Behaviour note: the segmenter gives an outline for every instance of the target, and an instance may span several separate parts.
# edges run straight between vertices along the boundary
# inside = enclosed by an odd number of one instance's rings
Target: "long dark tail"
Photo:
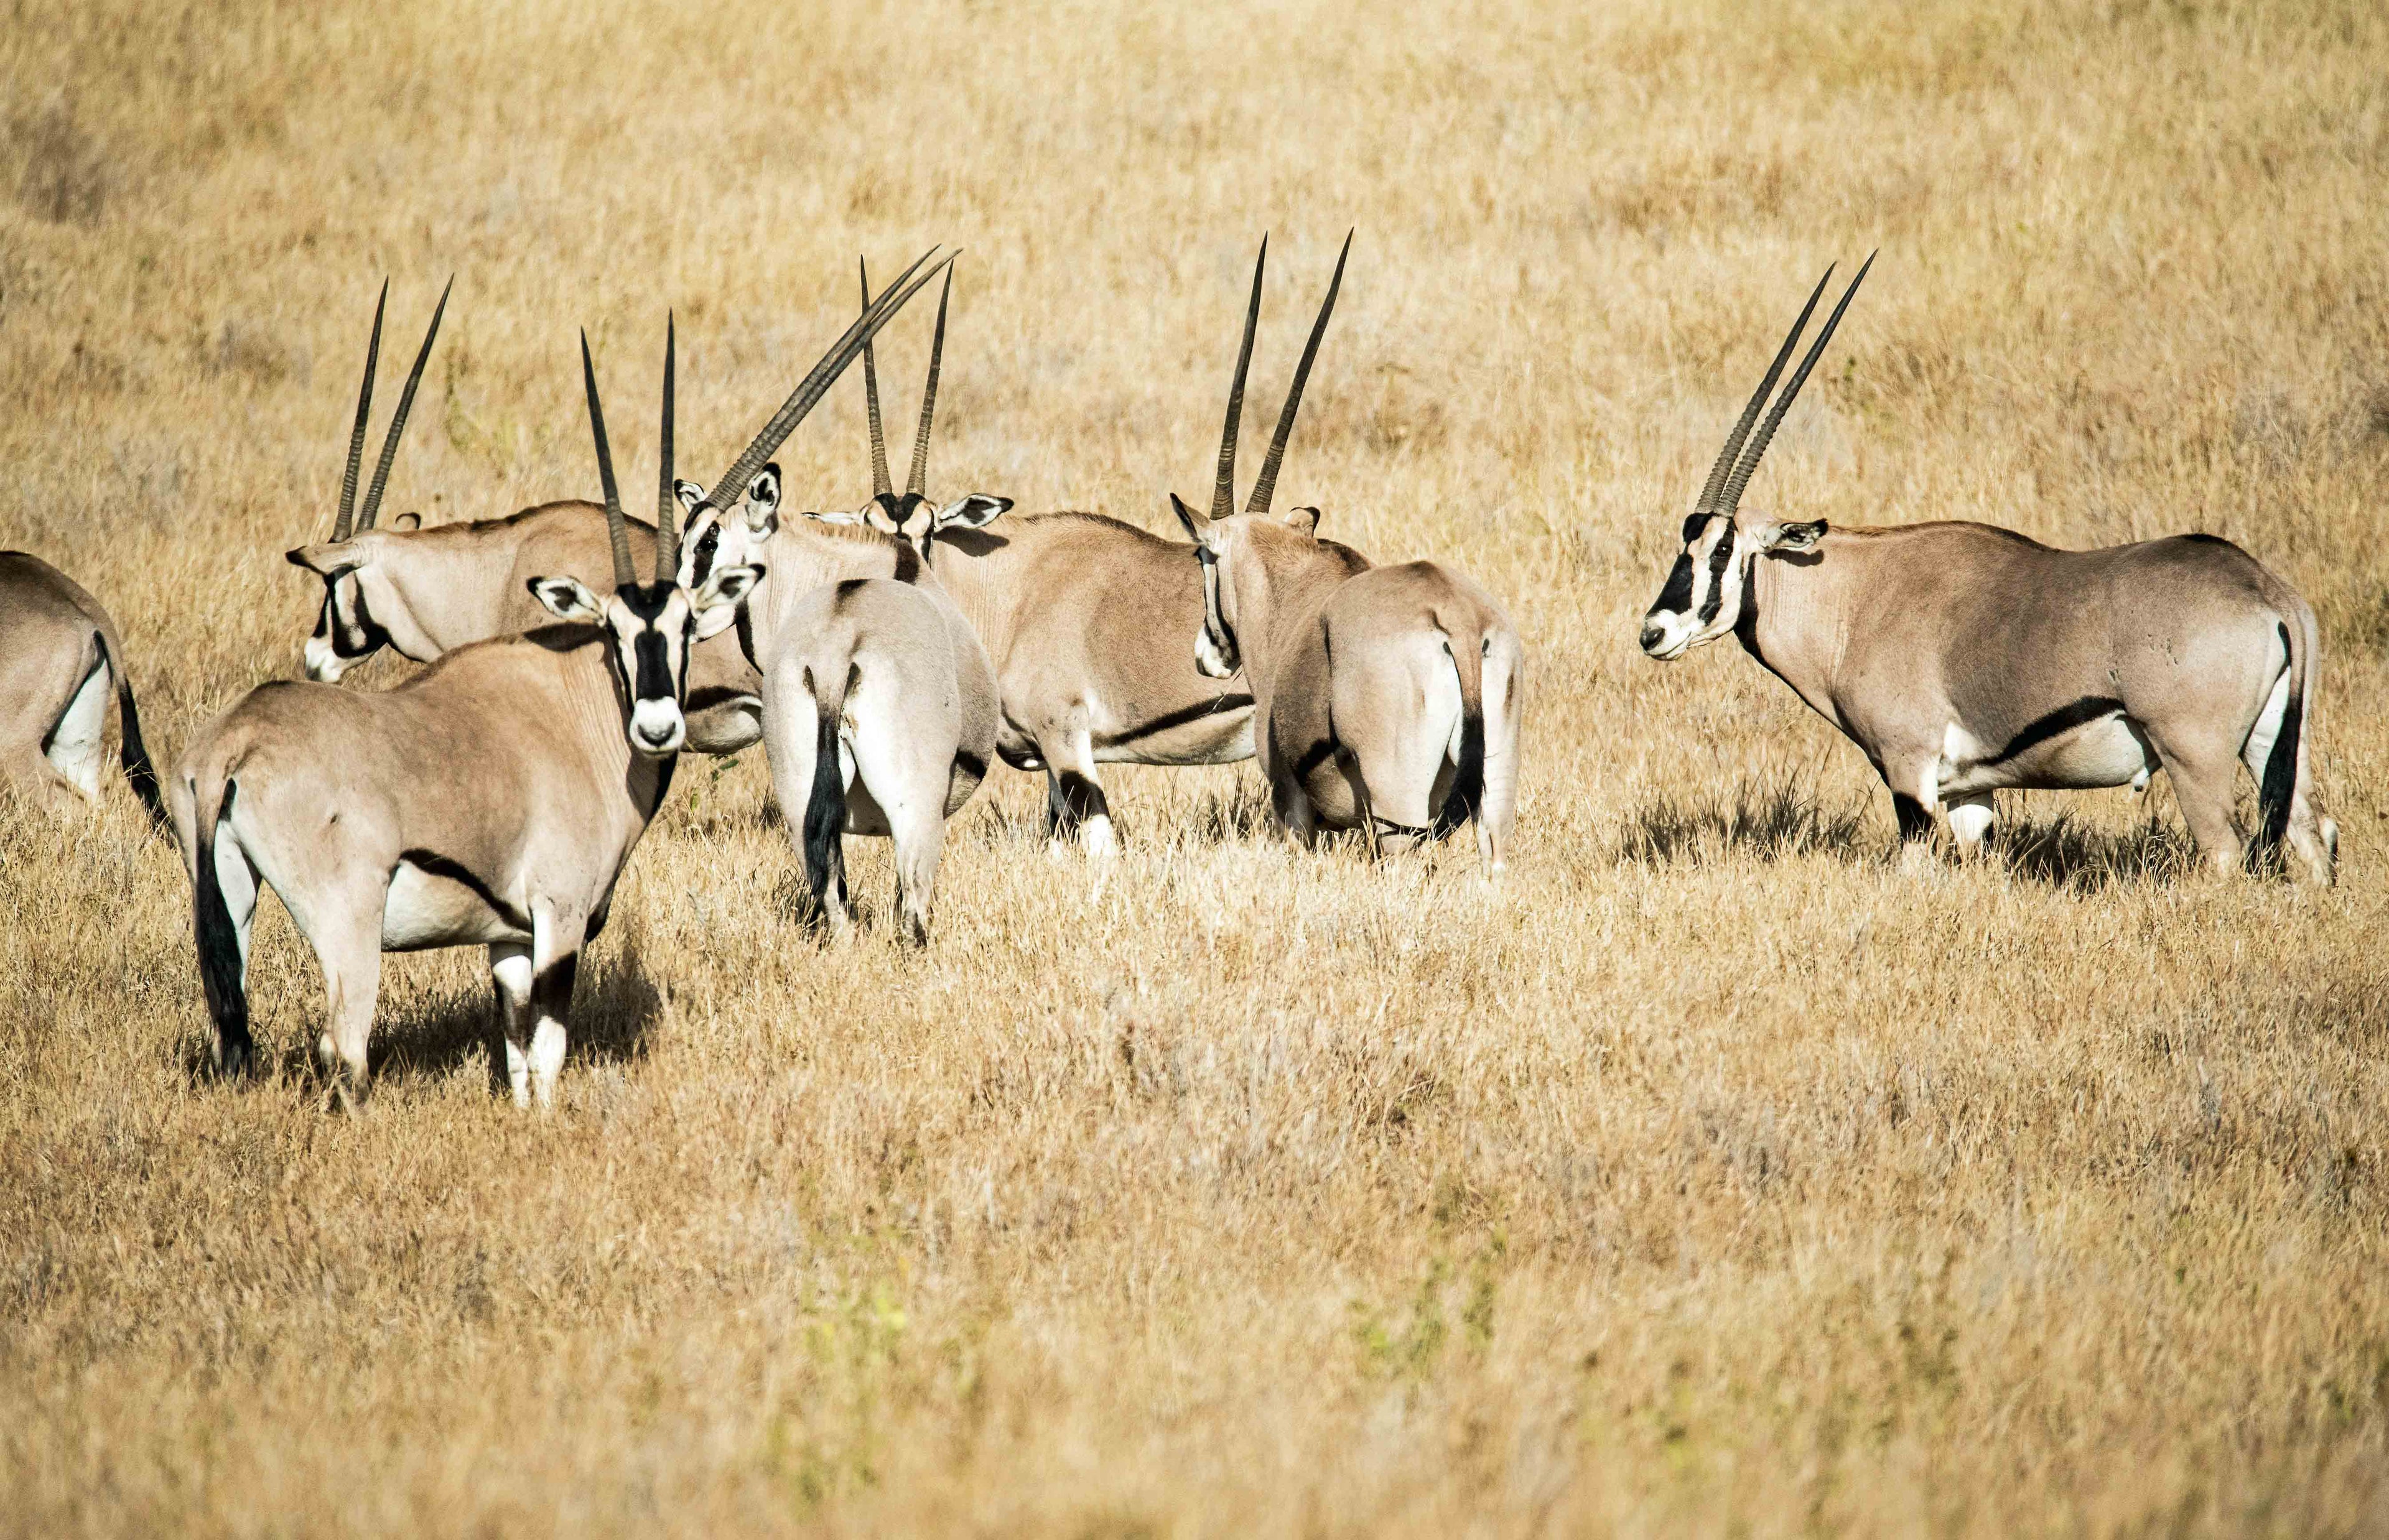
[[[2251,842],[2247,859],[2252,869],[2270,871],[2279,863],[2293,805],[2309,661],[2300,637],[2295,637],[2286,621],[2277,626],[2285,649],[2285,670],[2288,680],[2284,709],[2260,780],[2257,826]]]
[[[1480,814],[1483,801],[1486,738],[1482,697],[1482,678],[1485,637],[1479,626],[1446,626],[1443,630],[1458,677],[1463,710],[1461,757],[1449,794],[1436,819],[1434,833],[1438,840]]]
[[[134,697],[122,659],[112,655],[105,634],[95,635],[103,661],[115,675],[121,726],[121,765],[129,784],[146,808],[155,829],[164,833],[171,827],[156,773],[142,736]]]
[[[808,876],[818,910],[834,884],[842,903],[845,887],[842,854],[842,837],[846,814],[843,776],[840,769],[838,728],[846,694],[852,681],[851,666],[846,678],[838,681],[835,696],[824,688],[826,681],[818,676],[813,680],[818,712],[815,764],[812,783],[803,818],[803,843]]]
[[[220,795],[203,795],[196,783],[192,783],[195,847],[195,934],[203,986],[217,1037],[217,1069],[230,1076],[247,1073],[253,1057],[239,937],[222,890],[215,862],[215,837],[220,820],[231,813],[237,788],[229,777],[221,784]]]

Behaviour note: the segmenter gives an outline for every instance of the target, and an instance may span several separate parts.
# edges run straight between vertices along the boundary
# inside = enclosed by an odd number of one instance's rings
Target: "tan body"
[[[104,735],[111,694],[120,705],[122,770],[155,819],[163,817],[156,780],[146,752],[120,634],[111,617],[91,594],[50,565],[24,552],[0,552],[0,777],[22,797],[52,804],[100,797],[105,753]]]
[[[1892,790],[1905,836],[1918,840],[1944,807],[1963,847],[1977,845],[1990,828],[1991,792],[2007,787],[2064,789],[2140,784],[2163,768],[2202,855],[2217,869],[2240,865],[2244,843],[2232,813],[2242,764],[2257,779],[2268,818],[2310,877],[2331,879],[2336,831],[2315,804],[2307,745],[2317,669],[2317,623],[2296,592],[2232,543],[2194,535],[2086,552],[2054,550],[1994,526],[1951,522],[1884,528],[1832,528],[1806,551],[1755,554],[1735,631],[1746,649],[1861,747]]]
[[[1011,766],[1047,772],[1049,829],[1058,836],[1080,832],[1092,849],[1109,849],[1115,838],[1096,765],[1108,761],[1179,766],[1233,763],[1254,754],[1254,698],[1242,680],[1207,680],[1195,668],[1185,641],[1202,624],[1203,594],[1191,547],[1104,515],[1067,512],[1006,517],[984,529],[940,530],[930,545],[930,566],[988,651],[1003,710],[997,752]]]
[[[999,714],[995,679],[978,638],[911,544],[868,527],[777,516],[777,475],[767,470],[738,508],[725,515],[701,507],[691,521],[683,582],[700,581],[702,563],[726,561],[760,566],[767,575],[747,600],[743,617],[761,666],[763,736],[784,816],[798,829],[816,904],[834,933],[851,922],[838,835],[848,833],[893,838],[905,937],[925,943],[946,820],[965,803],[983,779],[997,741]],[[683,500],[695,504],[702,491],[684,486]]]
[[[1501,871],[1514,818],[1523,681],[1523,646],[1499,605],[1476,584],[1432,562],[1377,568],[1350,548],[1313,537],[1316,510],[1301,509],[1287,522],[1251,513],[1211,523],[1202,533],[1217,575],[1213,607],[1194,649],[1216,670],[1236,657],[1255,685],[1258,756],[1281,822],[1306,840],[1319,828],[1361,831],[1373,849],[1403,848],[1436,839],[1473,817],[1487,866]]]
[[[175,826],[198,895],[203,969],[222,1032],[229,990],[244,989],[250,918],[261,882],[274,889],[315,952],[324,974],[328,1016],[320,1050],[363,1088],[382,951],[486,945],[503,1014],[510,1079],[517,1101],[549,1101],[563,1057],[575,959],[604,923],[619,875],[668,785],[671,762],[636,756],[625,741],[619,685],[607,668],[606,633],[592,626],[552,626],[532,633],[465,646],[390,692],[363,693],[299,681],[264,684],[203,730],[182,758],[168,792]],[[224,934],[210,935],[211,890],[237,940],[237,957],[223,956]],[[228,1068],[247,1055],[244,1009],[238,1040],[223,1046]]]
[[[390,648],[415,662],[428,663],[461,646],[545,624],[552,617],[526,590],[531,577],[568,574],[594,586],[607,581],[612,561],[603,504],[568,500],[528,508],[507,517],[420,528],[374,528],[339,543],[307,546],[293,556],[318,573],[358,563],[332,599],[337,614],[306,645],[308,677],[330,682],[373,649],[343,655],[341,636],[382,634]],[[704,754],[730,754],[753,745],[760,737],[760,678],[733,631],[698,643],[691,656],[687,707],[688,748]],[[643,570],[653,562],[655,529],[648,522],[625,519],[633,560]]]

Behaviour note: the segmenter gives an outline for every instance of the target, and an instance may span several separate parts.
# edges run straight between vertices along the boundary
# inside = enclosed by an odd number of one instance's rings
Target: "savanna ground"
[[[1163,489],[1203,493],[1253,243],[1276,232],[1254,421],[1266,423],[1343,231],[1361,235],[1281,493],[1370,553],[1456,562],[1505,599],[1533,649],[1527,777],[1513,871],[1488,888],[1464,840],[1421,861],[1292,852],[1266,830],[1252,768],[1114,776],[1128,854],[1109,871],[1041,850],[1037,784],[1002,772],[952,834],[934,946],[817,948],[791,918],[793,859],[757,760],[688,762],[594,955],[558,1114],[525,1117],[489,1093],[487,987],[478,953],[399,959],[386,974],[370,1109],[326,1116],[304,1060],[320,1003],[313,961],[270,903],[252,974],[269,1077],[211,1085],[183,876],[119,785],[92,815],[0,815],[0,1524],[19,1533],[829,1533],[2370,1532],[2389,1524],[2389,1009],[2381,954],[2389,440],[2389,15],[2366,4],[1483,7],[1448,18],[1321,4],[1194,16],[1172,6],[58,4],[16,0],[0,33],[0,541],[49,556],[115,609],[161,763],[250,684],[293,672],[317,591],[280,553],[327,528],[374,284],[390,273],[401,361],[449,271],[458,292],[390,496],[437,521],[594,491],[573,328],[597,339],[628,485],[651,472],[655,363],[666,307],[681,321],[682,465],[711,475],[849,316],[856,252],[893,268],[935,239],[963,244],[935,483],[1164,523]],[[1906,881],[1862,758],[1730,645],[1659,668],[1632,641],[1713,447],[1819,268],[1885,253],[1751,495],[1753,507],[1858,523],[1977,516],[2076,546],[2199,528],[2240,540],[2310,596],[2326,631],[2319,784],[2345,833],[2337,890],[2192,880],[2167,793],[2010,797],[1999,861]],[[782,452],[798,503],[851,505],[867,485],[852,382]],[[915,381],[928,325],[916,307],[883,356]],[[861,888],[885,903],[885,849],[857,842]]]

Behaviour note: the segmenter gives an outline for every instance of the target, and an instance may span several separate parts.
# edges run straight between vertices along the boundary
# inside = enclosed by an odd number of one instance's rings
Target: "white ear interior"
[[[560,619],[572,622],[594,623],[602,618],[602,608],[592,592],[577,579],[568,577],[531,578],[527,584],[528,591],[552,614]]]

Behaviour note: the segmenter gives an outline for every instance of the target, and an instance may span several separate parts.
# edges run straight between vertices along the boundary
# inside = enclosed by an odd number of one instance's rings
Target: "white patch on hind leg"
[[[96,661],[53,727],[44,754],[54,768],[88,800],[99,798],[105,722],[110,679],[109,668]]]
[[[1986,795],[1951,803],[1947,811],[1947,819],[1961,855],[1976,854],[1994,823],[1996,808],[1990,796]]]
[[[2242,752],[2242,761],[2261,784],[2273,748],[2280,735],[2287,707],[2291,684],[2291,671],[2285,662],[2250,732]]]

